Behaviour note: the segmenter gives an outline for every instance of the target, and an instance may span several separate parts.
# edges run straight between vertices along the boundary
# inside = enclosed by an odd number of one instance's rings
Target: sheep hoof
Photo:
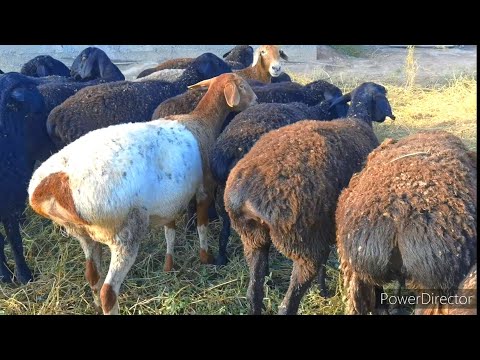
[[[387,308],[379,308],[374,311],[375,316],[376,315],[389,315],[389,312]]]
[[[167,272],[172,271],[173,267],[173,256],[171,254],[167,254],[165,260],[164,271]]]
[[[26,284],[34,279],[33,278],[33,277],[30,270],[29,271],[28,267],[24,267],[26,268],[18,269],[15,273],[15,278],[22,284]]]
[[[278,309],[278,315],[289,315],[287,311],[287,308],[284,306],[280,306]]]
[[[216,259],[215,260],[215,265],[219,266],[223,266],[227,264],[228,263],[228,259],[226,255],[218,255]]]
[[[411,315],[410,311],[409,311],[406,309],[399,307],[398,307],[391,309],[389,312],[390,315]]]
[[[326,289],[320,289],[319,294],[324,298],[330,298],[332,296],[328,290]]]
[[[203,264],[212,264],[214,260],[212,255],[205,250],[203,249],[201,249],[200,252],[200,262]]]

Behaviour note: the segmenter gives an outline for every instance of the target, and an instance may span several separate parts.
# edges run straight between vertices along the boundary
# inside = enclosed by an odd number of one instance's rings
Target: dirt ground
[[[320,46],[317,55],[318,60],[310,61],[296,61],[290,62],[285,65],[286,72],[300,73],[307,76],[312,75],[317,78],[329,79],[335,82],[349,83],[352,78],[358,81],[365,81],[384,82],[402,85],[405,81],[405,64],[407,52],[406,48],[383,46],[365,46],[365,54],[360,57],[355,57],[343,55],[327,46]],[[477,57],[477,46],[462,46],[451,48],[441,48],[423,47],[415,48],[415,57],[418,67],[416,82],[422,85],[430,85],[443,82],[448,79],[462,75],[471,75],[476,77]]]

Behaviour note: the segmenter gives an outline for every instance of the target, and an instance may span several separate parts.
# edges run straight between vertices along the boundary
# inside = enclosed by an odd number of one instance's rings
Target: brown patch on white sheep
[[[105,283],[102,287],[100,295],[101,302],[102,304],[102,308],[104,313],[108,313],[111,311],[115,304],[117,299],[117,296],[113,289],[111,285],[107,283]]]
[[[174,263],[173,262],[173,258],[172,254],[166,254],[165,259],[164,267],[164,271],[167,272],[171,271],[173,268]]]
[[[200,262],[203,264],[209,264],[213,263],[213,257],[209,252],[204,249],[200,249],[199,255],[200,257]]]
[[[80,225],[88,225],[89,223],[80,216],[76,210],[69,182],[69,176],[63,172],[57,172],[49,175],[40,182],[34,191],[30,200],[30,204],[33,210],[45,217],[52,219],[58,219],[64,222]]]
[[[94,261],[91,259],[87,259],[86,261],[86,265],[85,276],[91,287],[93,289],[95,285],[96,285],[100,278],[99,274],[96,268]]]
[[[209,220],[208,217],[208,209],[210,205],[211,201],[211,197],[210,196],[206,197],[208,198],[197,203],[197,226],[208,225]]]

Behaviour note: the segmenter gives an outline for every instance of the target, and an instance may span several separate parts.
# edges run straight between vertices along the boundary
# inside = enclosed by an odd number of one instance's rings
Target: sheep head
[[[288,57],[283,50],[281,50],[279,46],[273,45],[263,45],[255,50],[252,67],[258,66],[262,67],[268,71],[272,77],[278,77],[282,72],[281,59],[288,60]]]
[[[227,73],[195,84],[188,87],[190,89],[195,89],[207,87],[208,90],[204,97],[206,98],[211,93],[215,91],[223,91],[224,96],[227,104],[231,109],[233,111],[242,111],[248,107],[257,103],[257,97],[248,83],[248,82],[238,75],[233,73]]]

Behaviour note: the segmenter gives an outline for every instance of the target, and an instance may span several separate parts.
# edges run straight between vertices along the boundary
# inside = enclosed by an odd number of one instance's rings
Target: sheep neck
[[[251,66],[244,69],[237,71],[242,75],[246,75],[246,78],[255,80],[266,83],[271,83],[271,76],[268,70],[269,69],[264,69],[264,65],[262,60],[260,58],[256,65],[255,66]]]
[[[263,61],[259,61],[253,68],[252,66],[252,71],[255,76],[255,79],[267,83],[271,83],[271,77],[269,72],[268,69],[264,69],[265,63],[264,65]]]
[[[208,159],[215,142],[221,131],[222,126],[227,116],[232,110],[226,103],[224,95],[223,88],[210,88],[194,110],[188,115],[181,115],[175,118],[183,123],[196,138],[199,143],[203,166],[203,170],[206,175],[210,173]]]
[[[368,107],[368,105],[372,102],[370,101],[357,101],[356,99],[352,99],[351,105],[348,111],[347,116],[347,117],[354,118],[364,123],[369,125],[370,128],[373,128],[372,123],[373,119],[372,118],[372,112]]]
[[[202,125],[204,131],[212,134],[215,138],[219,136],[224,120],[232,110],[226,103],[224,96],[223,88],[219,89],[215,88],[216,89],[209,89],[200,101],[197,106],[190,114],[192,119],[196,119],[194,121]]]
[[[27,119],[22,119],[28,117],[29,114],[25,115],[14,113],[9,111],[0,118],[0,134],[6,137],[11,136],[11,134],[25,134],[25,123]],[[23,120],[19,122],[19,118]]]

